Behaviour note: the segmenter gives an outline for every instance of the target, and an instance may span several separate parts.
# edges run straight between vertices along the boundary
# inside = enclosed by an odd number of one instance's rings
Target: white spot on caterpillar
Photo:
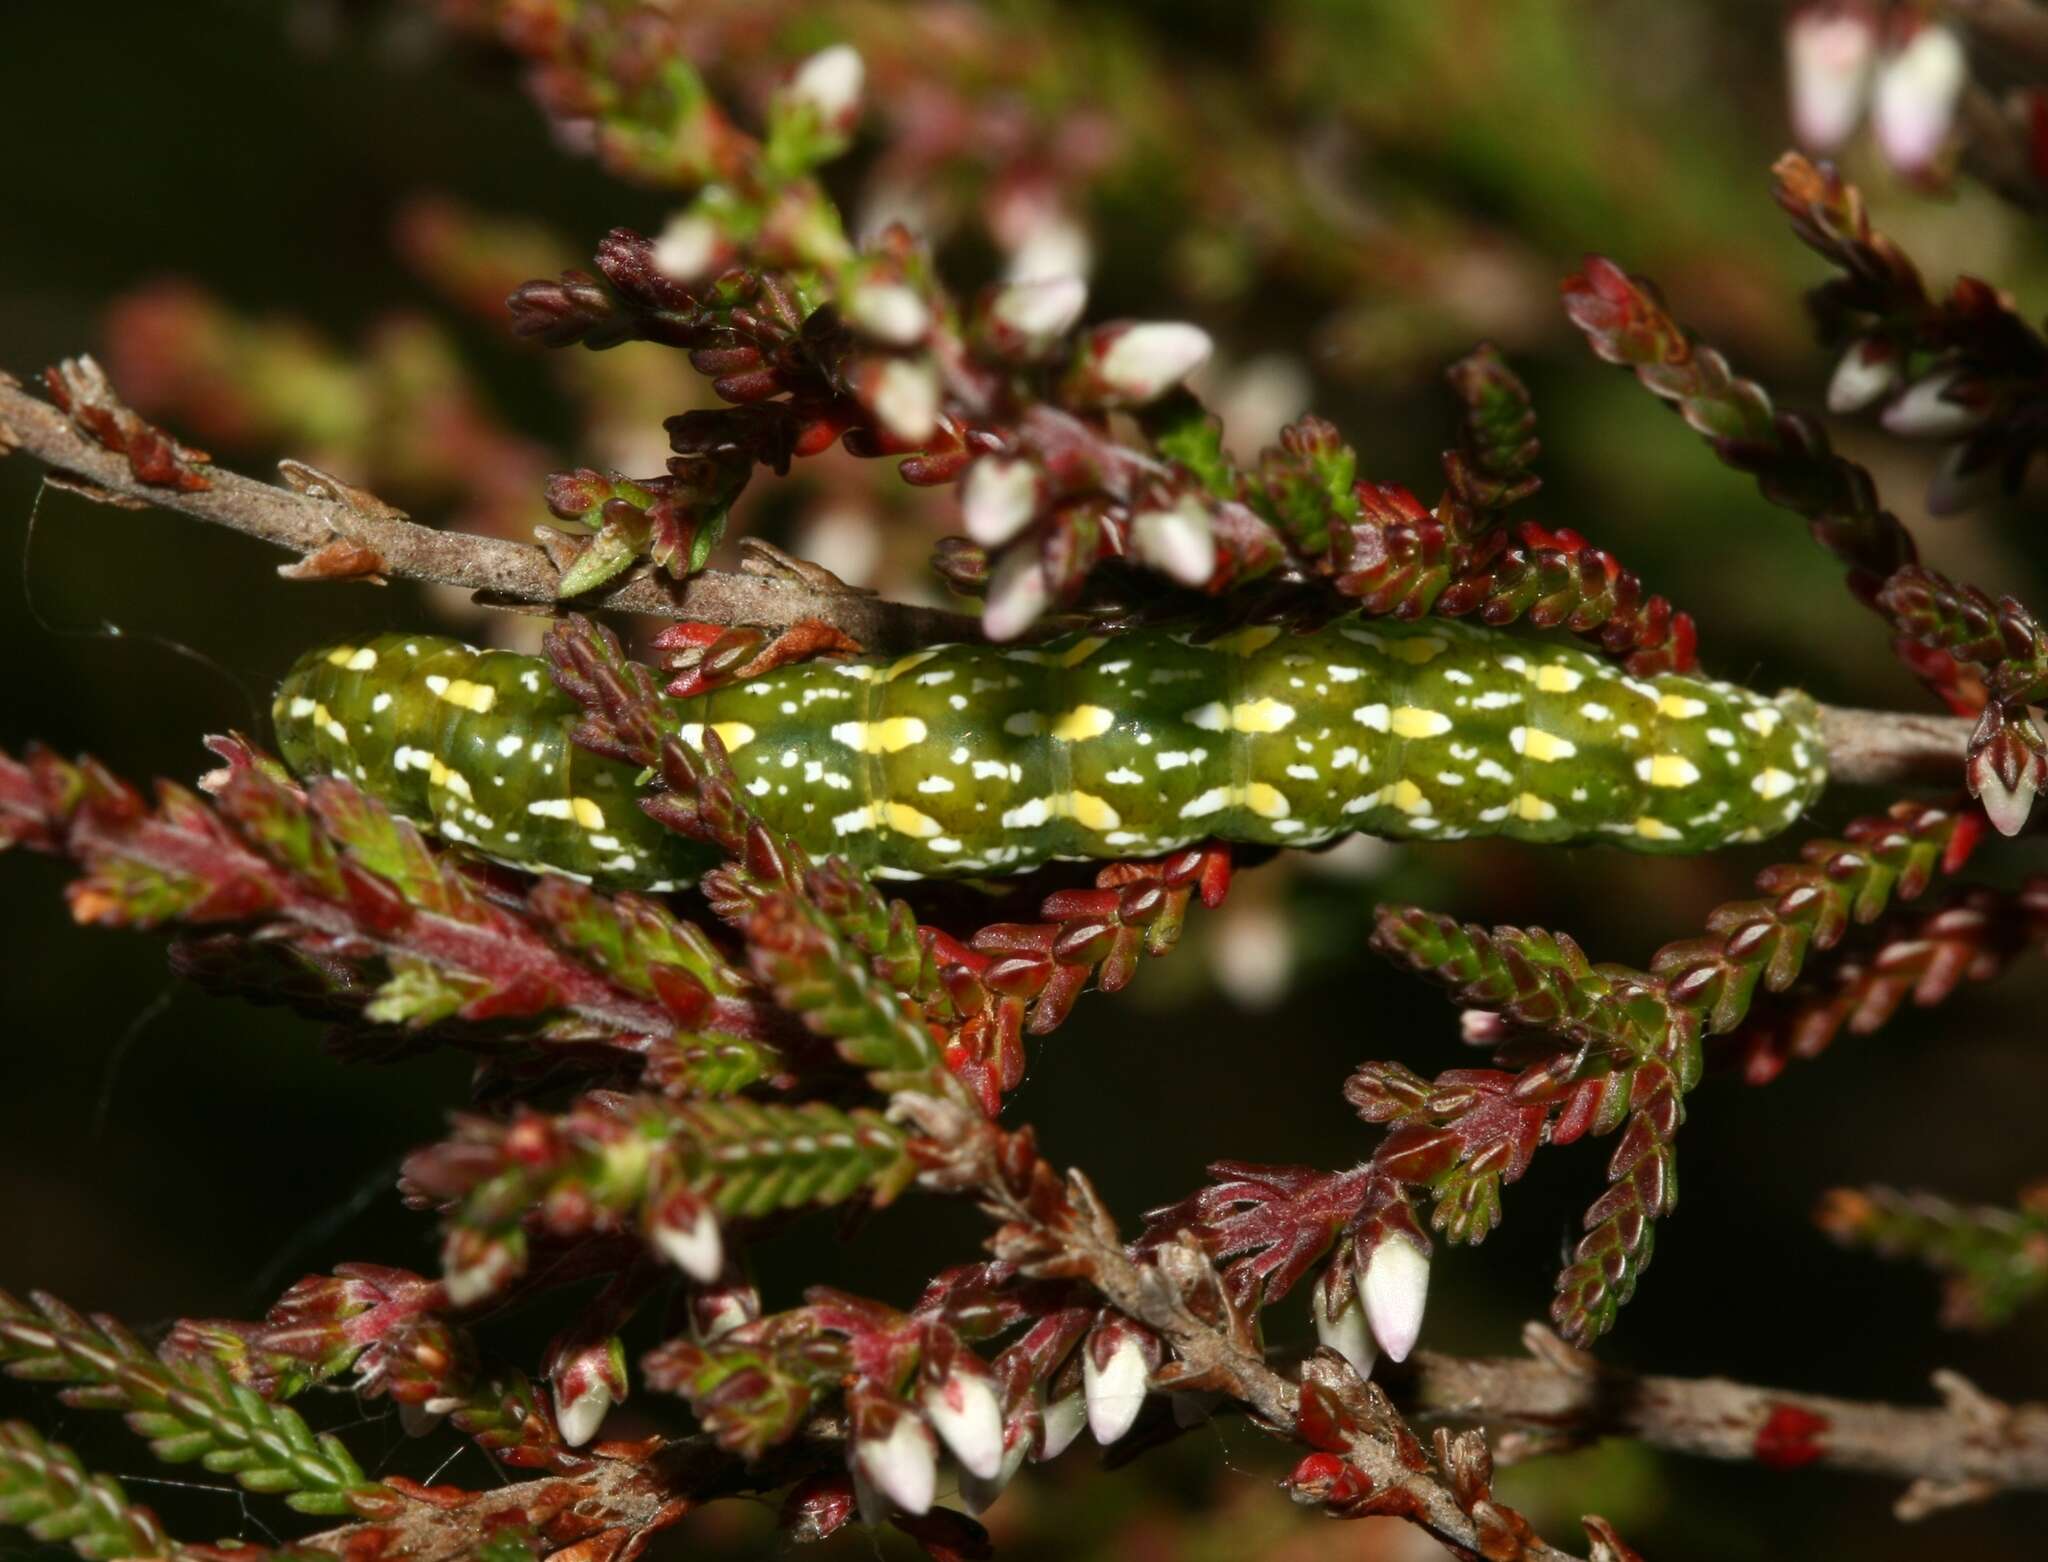
[[[1569,740],[1543,730],[1517,726],[1509,733],[1510,743],[1515,752],[1538,762],[1550,762],[1571,757],[1577,753],[1576,745]]]
[[[378,666],[378,656],[375,650],[367,646],[356,651],[339,664],[352,671],[368,671]]]
[[[496,752],[502,757],[508,758],[517,753],[525,740],[517,733],[511,733],[500,739],[495,746]]]
[[[1579,705],[1579,713],[1590,721],[1605,722],[1612,718],[1612,712],[1609,707],[1599,702],[1590,700]]]
[[[1782,796],[1793,790],[1797,784],[1796,778],[1786,771],[1774,767],[1765,769],[1752,779],[1751,787],[1759,796],[1767,800],[1772,800]]]
[[[1782,713],[1775,708],[1764,707],[1743,713],[1740,719],[1742,724],[1762,737],[1769,737],[1782,720]]]
[[[1728,748],[1733,747],[1736,741],[1733,733],[1727,729],[1719,727],[1707,729],[1706,736],[1709,742],[1719,747]]]
[[[1658,698],[1657,709],[1662,715],[1675,719],[1691,719],[1705,714],[1708,709],[1706,702],[1695,698],[1674,693],[1665,693]]]
[[[1354,720],[1371,730],[1385,732],[1389,730],[1389,709],[1383,702],[1358,707],[1351,713]]]
[[[831,737],[843,746],[862,753],[893,753],[923,741],[929,734],[924,720],[914,716],[890,718],[874,722],[847,722],[834,725],[830,730]]]
[[[372,714],[380,714],[389,709],[393,702],[393,696],[387,691],[376,694],[371,703]]]
[[[1472,701],[1473,707],[1479,709],[1499,709],[1522,703],[1524,697],[1519,691],[1495,690],[1476,696]]]
[[[1669,841],[1682,838],[1682,832],[1658,819],[1646,815],[1640,817],[1635,821],[1634,830],[1637,835],[1645,839]]]
[[[1476,773],[1483,778],[1505,784],[1512,784],[1513,778],[1510,772],[1496,761],[1491,759],[1483,759],[1475,768]]]
[[[1363,669],[1353,665],[1331,663],[1326,670],[1331,681],[1338,683],[1349,683],[1357,680],[1363,676]]]
[[[1141,774],[1126,765],[1106,774],[1105,780],[1111,783],[1122,785],[1140,784],[1144,779]]]
[[[1035,828],[1044,824],[1053,814],[1048,799],[1037,798],[1005,811],[999,819],[1003,828],[1020,829]]]
[[[1285,774],[1294,779],[1310,781],[1319,779],[1319,772],[1313,765],[1303,764],[1290,764],[1285,769]]]
[[[952,792],[955,788],[953,781],[946,777],[935,775],[926,778],[918,783],[917,789],[920,793],[931,794]]]
[[[1517,817],[1530,822],[1548,822],[1556,819],[1557,811],[1554,804],[1526,790],[1518,796],[1513,806],[1513,811]]]
[[[311,715],[315,707],[315,701],[307,697],[302,697],[293,698],[289,708],[289,714],[294,719],[303,719]]]
[[[1178,815],[1182,818],[1197,818],[1206,816],[1222,810],[1229,803],[1229,788],[1215,787],[1202,793],[1181,808]]]
[[[1552,693],[1570,693],[1577,689],[1584,681],[1583,675],[1576,670],[1554,662],[1537,669],[1532,679],[1538,691]]]
[[[1176,769],[1194,762],[1194,756],[1186,751],[1171,751],[1158,754],[1155,759],[1156,766],[1162,772]]]

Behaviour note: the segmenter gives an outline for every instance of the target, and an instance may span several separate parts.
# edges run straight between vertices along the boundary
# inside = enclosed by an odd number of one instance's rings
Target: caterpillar
[[[1341,621],[1306,635],[1252,627],[1203,643],[1162,629],[1070,638],[1032,647],[948,644],[890,660],[815,660],[668,704],[682,738],[701,748],[705,730],[718,733],[752,809],[816,854],[841,853],[882,878],[1011,874],[1049,860],[1149,856],[1201,839],[1308,847],[1350,832],[1436,841],[1488,834],[1539,843],[1604,841],[1642,852],[1689,853],[1768,836],[1788,826],[1826,784],[1814,702],[1684,675],[1635,678],[1592,653],[1453,622]],[[570,744],[578,712],[539,659],[399,633],[307,653],[284,680],[273,709],[281,755],[298,776],[341,775],[444,838],[516,867],[658,891],[691,883],[712,861],[707,848],[662,828],[637,808],[638,772]]]

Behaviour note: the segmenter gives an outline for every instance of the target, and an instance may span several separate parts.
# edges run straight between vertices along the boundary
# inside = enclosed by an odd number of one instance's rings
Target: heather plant
[[[5,1276],[0,1363],[58,1404],[0,1424],[0,1521],[88,1557],[623,1558],[717,1539],[713,1514],[766,1499],[783,1545],[869,1529],[938,1559],[990,1554],[1008,1493],[1099,1444],[1120,1479],[1238,1433],[1285,1454],[1272,1482],[1302,1511],[1421,1535],[1466,1559],[1634,1558],[1632,1511],[1538,1534],[1593,1503],[1560,1475],[1538,1511],[1504,1477],[1604,1439],[1710,1459],[1887,1478],[1902,1520],[2048,1490],[2048,1408],[1930,1361],[1932,1403],[1747,1383],[1730,1356],[1628,1332],[1675,1220],[1688,1114],[1743,1114],[1796,1062],[1935,1007],[1963,1070],[1981,995],[2042,942],[2048,900],[2031,858],[2047,771],[2048,633],[2006,581],[1923,544],[1879,492],[1909,440],[1942,444],[1926,508],[1953,514],[2026,498],[2048,385],[2048,340],[1992,281],[1933,283],[1842,169],[1787,151],[1758,183],[1826,274],[1808,297],[1835,423],[1767,390],[1624,263],[1594,255],[1563,278],[1558,319],[1649,395],[1614,417],[1648,429],[1664,407],[1812,543],[1825,571],[1737,589],[1789,625],[1846,588],[1859,658],[1902,670],[1888,709],[1717,682],[1715,538],[1624,565],[1640,535],[1619,518],[1545,512],[1538,406],[1513,349],[1542,330],[1449,284],[1469,216],[1425,193],[1398,232],[1361,221],[1244,84],[1176,94],[1155,37],[1123,12],[981,7],[444,0],[410,14],[521,73],[560,145],[666,215],[571,246],[548,225],[418,196],[398,216],[397,250],[449,309],[387,321],[356,351],[301,320],[245,314],[191,283],[151,282],[109,309],[108,351],[0,382],[0,441],[71,495],[212,522],[291,552],[258,612],[349,582],[439,588],[271,668],[268,729],[212,735],[205,775],[138,788],[101,761],[32,742],[0,755],[0,844],[61,860],[74,922],[161,934],[181,982],[325,1022],[339,1063],[392,1078],[463,1056],[444,1131],[376,1185],[435,1235],[433,1260],[369,1251],[277,1287],[255,1315],[132,1325]],[[1283,1028],[1232,1027],[1234,1055],[1358,1121],[1332,1165],[1242,1157],[1226,1070],[1137,1004],[1164,979],[1246,993],[1284,979],[1317,894],[1302,866],[1355,833],[1465,864],[1426,886],[1480,907],[1586,840],[1587,916],[1610,894],[1688,930],[1595,959],[1571,929],[1468,921],[1386,872],[1324,938],[1449,991],[1427,1035],[1361,1016],[1347,1076],[1297,1069]],[[1801,7],[1785,28],[1794,128],[1815,150],[1841,149],[1865,111],[1899,176],[2036,209],[2048,19],[2018,4]],[[1429,398],[1444,448],[1426,500],[1367,432],[1299,407],[1247,440],[1206,319],[1278,318],[1291,282],[1339,379],[1378,369],[1362,320],[1412,310],[1410,355],[1463,339]],[[1114,1010],[1204,1110],[1132,1130],[1199,1141],[1207,1179],[1150,1210],[1122,1210],[1021,1111],[1070,1018]],[[1948,1189],[1831,1189],[1813,1222],[1837,1242],[1936,1271],[1947,1325],[2022,1328],[2048,1279],[2048,1204],[2035,1184],[1998,1206]],[[239,1486],[250,1522],[226,1540],[169,1524],[76,1451],[67,1409],[116,1411],[149,1457]],[[1169,241],[1142,314],[1098,310],[1092,230],[1139,186],[1187,195],[1134,229]],[[1584,1194],[1552,1274],[1480,1268],[1532,1171]],[[564,458],[498,411],[479,326],[546,355],[520,368],[583,432]],[[1233,1556],[1353,1545],[1338,1527],[1284,1534],[1222,1500],[1160,1544]],[[1454,1352],[1435,1320],[1486,1285],[1512,1289],[1520,1354]],[[1747,1237],[1716,1258],[1731,1306],[1768,1311],[1803,1262]],[[844,1268],[907,1206],[934,1232],[980,1228],[936,1266]],[[421,1446],[472,1457],[450,1481],[326,1412],[341,1392]],[[1292,111],[1327,107],[1347,57],[1340,42],[1264,83]],[[273,484],[233,472],[184,436],[227,450],[292,449]],[[1729,899],[1696,866],[1725,848],[1754,891]],[[794,529],[774,506],[806,481],[831,498]],[[1711,1515],[1660,1524],[1712,1555]],[[1687,1151],[1688,1186],[1734,1174]]]

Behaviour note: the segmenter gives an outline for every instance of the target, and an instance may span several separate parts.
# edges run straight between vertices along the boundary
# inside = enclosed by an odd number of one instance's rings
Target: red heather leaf
[[[1234,1259],[1223,1271],[1231,1302],[1245,1310],[1281,1298],[1330,1248],[1339,1233],[1366,1204],[1379,1174],[1369,1167],[1329,1174],[1306,1166],[1268,1166],[1222,1160],[1208,1169],[1216,1181],[1178,1204],[1148,1213],[1146,1242],[1157,1243],[1176,1230],[1192,1228],[1206,1251],[1219,1262]]]

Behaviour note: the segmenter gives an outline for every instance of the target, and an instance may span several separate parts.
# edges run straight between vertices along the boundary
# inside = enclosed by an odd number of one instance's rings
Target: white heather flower
[[[555,1386],[555,1405],[557,1425],[565,1444],[574,1449],[592,1440],[613,1403],[611,1392],[593,1374],[583,1375],[587,1386],[572,1399],[565,1399],[560,1383]]]
[[[1984,413],[1948,398],[1947,393],[1958,377],[1954,372],[1930,374],[1914,383],[1881,414],[1881,423],[1889,432],[1908,437],[1949,438],[1972,430],[1984,420]]]
[[[491,1242],[484,1246],[479,1256],[469,1261],[460,1261],[444,1268],[442,1284],[450,1305],[459,1309],[475,1304],[495,1293],[511,1276],[515,1267],[515,1260],[502,1244]]]
[[[1954,32],[1942,25],[1923,25],[1878,67],[1872,115],[1879,142],[1889,162],[1910,173],[1928,166],[1938,154],[1952,127],[1957,100],[1969,74],[1964,48]]]
[[[852,287],[844,301],[845,316],[851,325],[870,338],[891,346],[907,347],[921,340],[930,326],[931,316],[927,303],[911,288],[899,283],[869,283]]]
[[[930,1423],[964,1469],[971,1475],[986,1480],[998,1474],[1004,1459],[1004,1430],[1001,1408],[990,1379],[983,1373],[955,1369],[940,1383],[928,1387],[923,1396],[923,1408]]]
[[[653,266],[671,280],[687,286],[703,280],[716,263],[721,243],[720,229],[713,220],[698,213],[682,212],[671,218],[657,238],[652,253]]]
[[[1136,556],[1185,586],[1198,587],[1206,583],[1215,569],[1216,555],[1212,523],[1207,508],[1198,500],[1188,496],[1170,509],[1145,511],[1132,518],[1132,538]]]
[[[977,461],[968,471],[962,485],[962,509],[966,535],[984,547],[995,548],[1007,543],[1029,524],[1037,510],[1038,490],[1036,469],[1029,461],[988,455]]]
[[[1117,395],[1133,403],[1148,403],[1174,387],[1209,358],[1214,346],[1208,333],[1187,322],[1142,322],[1123,328],[1099,355],[1097,372]]]
[[[1093,244],[1085,228],[1065,215],[1051,215],[1034,224],[1012,250],[1005,271],[1005,279],[1012,283],[1026,283],[1058,278],[1085,278],[1093,269]]]
[[[1413,1239],[1397,1233],[1381,1240],[1372,1250],[1360,1283],[1366,1316],[1381,1347],[1394,1362],[1405,1361],[1418,1338],[1426,1306],[1430,1261]]]
[[[1098,1368],[1093,1351],[1084,1343],[1083,1378],[1088,1427],[1098,1443],[1107,1446],[1122,1438],[1136,1422],[1148,1391],[1149,1369],[1144,1349],[1138,1337],[1125,1329],[1119,1335],[1107,1363]]]
[[[1875,337],[1853,343],[1844,354],[1831,377],[1826,399],[1830,412],[1848,414],[1862,411],[1895,391],[1902,382],[1896,351],[1889,344]]]
[[[882,1495],[908,1514],[920,1515],[930,1510],[936,1491],[936,1449],[931,1431],[917,1415],[908,1412],[898,1415],[885,1436],[857,1438],[854,1451],[857,1470]]]
[[[1064,336],[1078,322],[1086,306],[1088,287],[1079,275],[1052,275],[1029,281],[1013,283],[1000,289],[990,301],[990,316],[1002,326],[1034,341]]]
[[[1837,147],[1850,135],[1862,110],[1871,64],[1876,49],[1877,29],[1873,15],[1863,6],[1815,5],[1802,8],[1789,22],[1786,41],[1792,119],[1797,137],[1804,145],[1822,152]]]
[[[837,44],[813,55],[799,67],[788,87],[791,97],[812,107],[822,123],[829,127],[840,126],[851,118],[858,109],[865,78],[864,64],[858,51],[849,44]]]
[[[1006,553],[996,564],[989,585],[982,620],[983,631],[992,641],[1008,641],[1022,634],[1043,612],[1051,600],[1050,586],[1040,559],[1033,548],[1020,548]]]
[[[938,418],[940,391],[936,372],[928,362],[892,358],[881,366],[872,388],[870,406],[875,416],[890,434],[908,444],[920,444],[932,434]]]
[[[1320,1344],[1334,1350],[1345,1358],[1361,1378],[1369,1377],[1378,1355],[1356,1287],[1333,1319],[1328,1313],[1325,1285],[1318,1283],[1311,1287],[1311,1311]]]
[[[699,1203],[685,1224],[677,1225],[662,1222],[654,1231],[653,1240],[665,1257],[698,1283],[709,1284],[718,1278],[724,1263],[723,1243],[716,1217],[709,1205]]]
[[[1040,1461],[1048,1461],[1056,1458],[1068,1448],[1079,1435],[1087,1421],[1085,1398],[1082,1393],[1074,1393],[1044,1406],[1041,1415],[1043,1433],[1041,1445],[1034,1457]]]

